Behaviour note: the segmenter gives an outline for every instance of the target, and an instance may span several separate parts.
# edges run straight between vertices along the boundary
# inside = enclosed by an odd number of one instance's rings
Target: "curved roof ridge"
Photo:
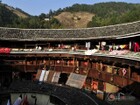
[[[88,39],[86,40],[93,39],[106,39],[110,38],[113,39],[122,38],[126,38],[140,36],[140,21],[136,21],[138,22],[134,22],[122,24],[113,25],[101,27],[88,28],[70,29],[28,29],[14,28],[10,28],[0,27],[0,39],[3,40],[7,39],[11,40],[15,40],[14,39],[21,41],[19,40],[41,40],[39,41],[48,40],[83,40]]]

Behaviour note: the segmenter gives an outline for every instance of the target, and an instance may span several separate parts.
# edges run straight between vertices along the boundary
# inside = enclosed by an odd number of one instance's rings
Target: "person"
[[[20,105],[22,101],[22,94],[20,94],[20,95],[16,100],[13,105]]]
[[[44,59],[42,64],[41,62],[39,69],[44,70],[49,70],[49,66],[47,65],[47,61],[45,60]]]

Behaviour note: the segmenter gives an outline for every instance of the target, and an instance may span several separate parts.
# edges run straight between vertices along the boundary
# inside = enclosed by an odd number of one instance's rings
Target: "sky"
[[[135,3],[140,3],[140,0],[1,0],[2,2],[2,3],[6,4],[15,8],[19,8],[31,15],[35,16],[36,15],[40,15],[42,13],[47,13],[45,14],[49,13],[50,10],[54,10],[53,11],[58,9],[60,8],[64,8],[69,6],[73,6],[72,5],[77,3],[80,4],[93,4],[103,2],[107,2],[111,1],[120,2]]]

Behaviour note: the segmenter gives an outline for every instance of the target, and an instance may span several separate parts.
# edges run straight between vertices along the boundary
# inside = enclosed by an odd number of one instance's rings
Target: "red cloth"
[[[137,52],[139,51],[140,47],[138,43],[136,41],[134,44],[134,51]]]
[[[91,87],[93,90],[97,90],[98,88],[98,82],[94,81],[92,81],[91,86]]]
[[[0,53],[5,54],[9,54],[11,51],[11,49],[9,48],[0,48]]]
[[[84,62],[84,65],[87,66],[88,64],[88,62]]]
[[[22,101],[22,105],[29,105],[27,98],[27,94],[24,98],[23,103]]]

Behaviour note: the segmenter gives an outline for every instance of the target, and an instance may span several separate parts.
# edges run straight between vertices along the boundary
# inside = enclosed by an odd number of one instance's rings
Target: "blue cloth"
[[[14,103],[13,105],[20,105],[22,100],[21,97],[18,97]]]
[[[8,98],[7,105],[10,105],[10,102]]]

